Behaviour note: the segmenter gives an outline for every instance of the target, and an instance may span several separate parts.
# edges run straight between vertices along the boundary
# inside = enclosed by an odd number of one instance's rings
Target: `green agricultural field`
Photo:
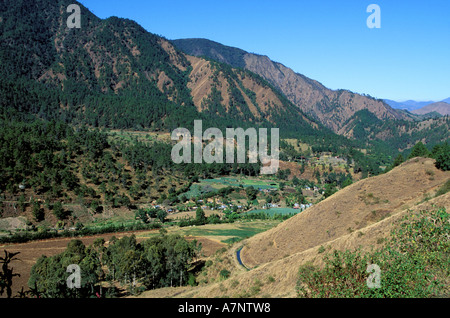
[[[245,213],[248,213],[246,214],[258,213],[262,212],[272,216],[276,214],[281,215],[297,214],[301,211],[299,209],[287,208],[271,208],[269,209],[263,209],[253,210]]]
[[[242,186],[244,188],[252,186],[257,189],[279,189],[279,183],[275,181],[269,180],[263,180],[255,178],[243,178],[223,177],[218,178],[210,179],[203,179],[198,183],[192,185],[187,192],[183,193],[188,199],[202,195],[212,191],[218,190],[222,188],[229,187],[238,187]]]
[[[194,184],[192,185],[191,185],[188,191],[182,194],[183,195],[190,199],[193,197],[197,197],[201,195],[205,194],[209,192],[218,190],[210,185]]]
[[[209,179],[205,179],[200,181],[200,185],[209,185],[213,187],[217,187],[219,188],[225,186],[230,186],[237,187],[242,185],[244,188],[247,187],[252,186],[256,188],[267,189],[271,188],[276,189],[280,188],[278,182],[270,180],[263,180],[255,178],[242,178],[220,177],[222,178]]]

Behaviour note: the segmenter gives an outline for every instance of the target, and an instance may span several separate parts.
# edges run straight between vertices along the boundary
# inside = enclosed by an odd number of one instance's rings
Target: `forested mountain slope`
[[[248,71],[232,69],[227,65],[187,56],[173,47],[167,40],[148,32],[132,20],[113,17],[103,20],[98,18],[81,5],[81,28],[68,28],[66,23],[69,16],[65,8],[74,1],[22,0],[2,6],[0,13],[0,72],[1,76],[0,85],[1,109],[4,117],[9,118],[15,114],[20,118],[22,113],[32,113],[44,119],[59,119],[72,124],[86,124],[93,127],[128,129],[146,129],[170,131],[178,127],[192,128],[194,119],[203,119],[211,126],[222,128],[231,124],[238,127],[254,126],[281,127],[281,133],[299,133],[309,136],[334,136],[331,132],[305,115],[261,77]]]

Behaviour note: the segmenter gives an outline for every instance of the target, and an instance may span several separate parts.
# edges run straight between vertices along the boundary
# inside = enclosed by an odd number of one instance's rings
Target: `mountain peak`
[[[419,115],[422,115],[434,112],[439,113],[439,114],[444,116],[446,115],[450,115],[450,104],[445,102],[436,102],[427,105],[418,109],[413,110],[412,113]]]

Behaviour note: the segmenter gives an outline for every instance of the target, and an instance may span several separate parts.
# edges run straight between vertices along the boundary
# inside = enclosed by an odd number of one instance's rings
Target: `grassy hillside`
[[[242,257],[245,263],[252,267],[281,258],[288,254],[299,252],[364,228],[419,202],[432,195],[432,191],[436,191],[449,177],[449,173],[437,169],[433,164],[433,160],[421,159],[413,159],[385,174],[359,181],[345,188],[319,203],[307,211],[285,222],[282,227],[267,232],[248,241],[242,253]],[[263,254],[262,250],[272,241],[276,248],[269,249]]]

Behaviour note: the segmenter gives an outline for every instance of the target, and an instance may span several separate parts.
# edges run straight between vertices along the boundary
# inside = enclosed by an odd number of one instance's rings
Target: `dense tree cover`
[[[226,175],[233,173],[254,176],[259,174],[261,165],[260,160],[256,163],[250,163],[248,159],[243,163],[237,163],[237,152],[234,148],[234,163],[204,163],[193,163],[195,162],[175,164],[170,158],[173,144],[162,142],[153,142],[150,148],[147,143],[138,141],[131,144],[124,143],[115,145],[122,150],[121,151],[124,157],[136,171],[146,171],[150,169],[155,172],[163,170],[174,172],[179,172],[183,174],[185,178],[192,180],[200,178],[208,179],[215,176]],[[194,158],[194,147],[190,146],[191,158]],[[246,141],[245,150],[249,150],[249,143]],[[224,144],[222,152],[224,154],[227,152]],[[207,144],[206,142],[203,147]]]
[[[435,159],[435,166],[440,169],[447,172],[450,168],[450,146],[448,142],[439,143],[434,145],[431,149],[419,141],[409,151],[405,151],[405,155],[408,154],[407,159],[418,157],[429,157]],[[399,154],[395,159],[392,167],[398,166],[400,164],[405,160],[403,154]]]
[[[107,135],[99,130],[90,130],[85,128],[75,129],[61,122],[35,120],[29,123],[24,122],[0,120],[2,127],[0,131],[0,150],[1,156],[0,191],[19,198],[21,212],[29,203],[36,221],[41,221],[44,216],[43,206],[35,196],[45,199],[49,203],[62,200],[68,202],[75,200],[88,206],[91,204],[98,209],[101,197],[109,204],[123,206],[127,206],[131,203],[129,197],[125,194],[117,194],[115,189],[118,185],[128,191],[127,184],[118,182],[128,179],[124,168],[111,153],[111,148],[107,140]],[[63,219],[69,214],[57,202],[49,207],[58,219]],[[24,192],[31,196],[31,200],[24,197]],[[86,185],[93,182],[94,187]]]
[[[366,143],[367,147],[371,149],[372,153],[384,154],[394,159],[400,152],[413,147],[417,142],[422,142],[430,147],[446,141],[450,138],[450,132],[449,128],[450,120],[448,116],[441,117],[435,120],[423,121],[391,120],[380,120],[367,110],[362,110],[357,112],[347,121],[352,123],[348,130],[352,128],[355,138]],[[380,159],[383,158],[379,155]]]
[[[109,138],[109,132],[97,129],[79,128],[57,121],[30,120],[26,121],[8,121],[0,119],[3,128],[0,132],[0,181],[0,191],[11,200],[16,201],[20,212],[24,212],[30,206],[35,222],[40,222],[45,218],[45,211],[50,210],[58,220],[64,220],[72,215],[69,209],[64,209],[61,203],[75,202],[89,208],[94,212],[101,212],[104,204],[114,207],[131,207],[142,200],[155,199],[171,204],[179,203],[179,195],[187,191],[192,183],[200,178],[208,178],[230,174],[238,174],[256,176],[260,171],[261,163],[225,164],[190,163],[176,164],[170,159],[172,144],[167,142],[134,140],[128,141],[124,138]],[[235,162],[237,154],[235,150]]]
[[[214,63],[214,68],[224,74],[230,85],[230,107],[228,113],[224,110],[214,89],[207,103],[212,108],[200,114],[194,106],[187,84],[191,67],[183,54],[176,52],[174,56],[162,47],[161,38],[148,32],[132,21],[114,17],[104,20],[97,19],[83,8],[82,13],[87,25],[80,29],[72,29],[63,37],[55,39],[59,46],[59,55],[52,40],[58,31],[62,32],[65,26],[59,25],[58,12],[59,6],[63,7],[67,1],[60,1],[56,6],[48,1],[39,1],[39,9],[27,8],[24,0],[3,8],[4,15],[0,63],[0,93],[2,110],[5,117],[10,118],[11,109],[18,110],[17,115],[22,116],[24,112],[36,114],[44,119],[57,118],[75,124],[87,124],[93,127],[142,129],[147,128],[170,131],[178,127],[192,128],[193,119],[203,119],[209,127],[222,127],[273,126],[265,119],[270,117],[277,127],[283,127],[282,133],[301,133],[312,137],[322,134],[321,129],[313,129],[302,117],[301,112],[271,86],[282,102],[278,110],[273,107],[258,121],[250,111],[240,90],[254,101],[254,93],[244,88],[237,75],[250,76],[264,86],[270,85],[257,75],[242,70],[238,71],[225,64]],[[170,79],[170,85],[162,92],[157,88],[158,76],[162,72]],[[32,30],[36,29],[47,28],[42,35],[46,39],[40,41]],[[53,19],[46,19],[41,13],[47,11],[55,11]],[[28,57],[19,65],[17,55]],[[38,47],[25,45],[25,43],[40,43]],[[27,68],[19,73],[20,68]],[[14,17],[22,16],[16,21]]]
[[[405,159],[404,158],[402,154],[398,154],[398,156],[394,159],[393,166],[394,167],[398,166],[402,163],[403,163]]]
[[[351,122],[353,133],[354,138],[360,140],[364,140],[371,136],[370,135],[371,131],[366,129],[369,126],[382,124],[382,120],[378,119],[373,113],[366,109],[357,112],[346,122]]]
[[[82,298],[93,297],[99,292],[100,288],[97,284],[103,279],[104,275],[101,265],[99,251],[92,247],[87,247],[79,240],[71,240],[63,253],[51,257],[41,256],[32,267],[28,284],[34,296],[42,298]],[[80,288],[70,288],[67,283],[68,274],[67,273],[67,267],[72,264],[78,265],[81,270],[81,284]]]
[[[410,155],[409,153],[408,159],[410,159],[416,157],[427,157],[430,155],[429,151],[425,145],[421,142],[418,142],[411,150]]]
[[[66,25],[60,17],[71,1],[62,0],[57,3],[50,1],[28,1],[22,0],[1,7],[2,19],[0,38],[0,99],[3,113],[10,113],[9,108],[19,110],[19,115],[25,112],[36,114],[45,119],[59,118],[67,122],[88,124],[94,126],[138,129],[146,127],[171,129],[166,124],[177,126],[187,123],[186,118],[196,118],[198,114],[193,106],[187,86],[187,74],[189,70],[186,60],[182,54],[177,55],[178,62],[182,67],[186,67],[186,72],[182,72],[172,64],[171,57],[162,47],[159,42],[161,38],[148,32],[132,21],[113,17],[105,20],[98,19],[82,6],[83,24],[82,29],[70,29],[64,37],[54,36],[59,32],[66,33]],[[162,71],[171,78],[174,86],[173,93],[166,95],[156,87],[156,80],[150,76]],[[57,55],[55,44],[61,49]],[[53,76],[47,72],[51,68],[51,73],[60,75]],[[142,54],[134,54],[135,50],[139,50]],[[132,45],[123,45],[130,40]],[[85,49],[88,42],[89,49]]]
[[[110,283],[119,282],[131,292],[135,292],[139,289],[149,289],[172,286],[182,286],[188,284],[190,276],[189,269],[191,263],[202,248],[196,241],[189,242],[180,236],[176,235],[165,235],[163,231],[162,234],[137,244],[135,236],[126,236],[120,239],[113,237],[107,247],[103,239],[97,239],[91,246],[86,246],[79,240],[72,240],[63,253],[51,257],[41,256],[32,268],[28,284],[33,294],[42,298],[71,298],[104,297],[113,296],[117,293]],[[80,269],[81,284],[80,288],[70,288],[67,283],[68,274],[67,267],[72,264],[78,265]],[[109,286],[103,289],[101,288],[102,282],[110,282]]]
[[[56,194],[64,188],[68,190],[74,190],[77,182],[75,176],[68,170],[69,160],[68,154],[63,151],[66,147],[61,140],[68,136],[69,131],[68,126],[61,123],[36,121],[31,123],[0,120],[2,128],[0,131],[0,164],[1,168],[0,179],[0,190],[3,191],[7,190],[13,193],[18,191],[18,185],[24,183],[33,188],[36,193],[43,193],[49,191],[53,184],[57,187],[50,190]]]

